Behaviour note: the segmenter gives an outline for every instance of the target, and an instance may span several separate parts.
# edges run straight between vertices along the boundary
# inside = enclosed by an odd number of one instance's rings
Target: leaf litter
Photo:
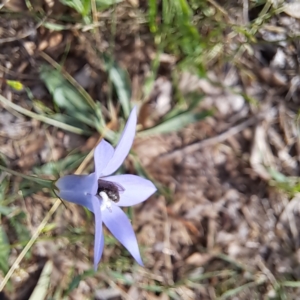
[[[91,244],[93,233],[84,221],[86,214],[83,210],[70,206],[59,210],[37,243],[12,278],[12,283],[17,288],[5,290],[11,299],[26,299],[26,283],[32,273],[31,293],[40,284],[40,275],[54,262],[48,293],[60,297],[66,290],[70,299],[114,297],[121,299],[232,299],[276,298],[298,299],[300,292],[299,287],[290,287],[289,281],[299,282],[299,183],[295,179],[299,173],[298,103],[299,89],[298,81],[299,47],[293,37],[299,34],[299,27],[289,5],[284,7],[284,13],[276,13],[261,25],[254,36],[256,44],[248,43],[239,55],[220,67],[223,52],[216,50],[207,57],[208,76],[200,78],[187,71],[180,72],[178,87],[174,90],[173,70],[176,63],[175,59],[160,60],[152,91],[145,99],[140,116],[140,124],[145,128],[152,127],[151,135],[137,137],[134,146],[134,154],[125,162],[125,168],[134,173],[135,160],[139,161],[148,175],[164,188],[160,194],[135,208],[133,224],[137,231],[146,265],[145,269],[133,268],[127,254],[106,234],[109,246],[104,250],[103,269],[94,276],[85,276],[91,267],[89,263],[93,251],[85,246]],[[30,17],[11,20],[9,25],[5,20],[1,21],[1,77],[18,81],[31,90],[46,89],[38,76],[39,68],[44,62],[37,52],[44,50],[58,62],[63,63],[65,70],[75,78],[79,78],[84,67],[90,69],[94,79],[83,85],[92,97],[99,100],[104,117],[108,121],[109,89],[107,67],[92,45],[94,35],[75,29],[61,33],[39,26]],[[91,149],[95,143],[63,130],[47,126],[43,122],[27,118],[0,104],[0,152],[4,154],[10,167],[26,172],[56,160],[65,159],[74,144],[83,156],[81,149]],[[143,101],[143,92],[140,87],[149,77],[155,44],[145,26],[138,21],[136,8],[132,8],[132,15],[126,18],[127,6],[122,4],[116,6],[119,17],[116,33],[115,60],[127,71],[132,83],[131,101]],[[1,227],[11,245],[9,263],[12,264],[23,245],[18,244],[18,229],[11,225],[19,222],[33,232],[51,206],[52,198],[43,191],[28,192],[35,187],[30,186],[9,205],[25,212],[26,218],[15,215],[1,216]],[[214,113],[200,121],[171,125],[177,130],[155,131],[155,125],[164,124],[164,117],[174,109],[188,109],[184,101],[177,107],[176,92],[188,98],[193,92],[200,99],[194,114],[209,110]],[[13,92],[9,86],[1,81],[1,95],[27,109],[35,110],[25,91]],[[109,13],[103,12],[104,25],[98,49],[105,51],[109,49]],[[58,110],[49,92],[44,90],[40,101],[54,112]],[[123,103],[113,102],[117,109],[126,107],[130,95],[118,90],[123,96]],[[260,18],[259,12],[263,7],[250,8],[249,20]],[[229,5],[228,14],[240,14],[242,7]],[[240,36],[227,34],[228,41],[238,44]],[[11,192],[20,190],[20,180],[11,185]],[[127,89],[125,81],[115,86]],[[220,4],[212,4],[211,8],[218,11]],[[224,44],[224,51],[230,53],[231,48]],[[63,113],[73,108],[61,108]],[[75,274],[81,278],[75,283]]]

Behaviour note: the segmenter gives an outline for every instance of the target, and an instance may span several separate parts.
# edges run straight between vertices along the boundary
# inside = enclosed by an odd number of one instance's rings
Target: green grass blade
[[[8,259],[9,257],[10,251],[10,247],[9,243],[8,238],[4,229],[3,226],[0,225],[0,269],[5,273],[8,271],[9,267]]]
[[[281,283],[282,286],[287,287],[296,288],[300,288],[300,281],[285,281]]]
[[[83,130],[79,128],[60,122],[48,117],[41,115],[37,114],[26,109],[11,102],[7,99],[1,95],[0,96],[0,102],[5,105],[26,116],[37,120],[47,124],[50,125],[54,126],[58,128],[81,135],[90,135],[90,131]]]
[[[139,136],[145,136],[159,134],[172,132],[180,130],[186,126],[190,124],[199,121],[212,114],[209,112],[196,113],[190,112],[186,112],[167,120],[160,124],[152,128],[143,131],[138,133]]]
[[[103,59],[105,63],[105,67],[111,81],[114,87],[121,105],[124,113],[125,118],[129,118],[128,117],[130,113],[130,103],[131,93],[130,82],[128,74],[120,67],[119,67],[117,63],[113,61],[113,59],[107,55],[103,55]]]
[[[224,300],[228,298],[232,297],[238,294],[244,290],[246,289],[253,288],[263,283],[265,281],[263,280],[256,282],[250,282],[241,286],[238,286],[238,287],[225,292],[219,299],[220,300]]]

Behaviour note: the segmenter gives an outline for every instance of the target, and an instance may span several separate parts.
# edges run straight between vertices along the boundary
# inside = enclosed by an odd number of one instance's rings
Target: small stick
[[[203,140],[199,142],[189,145],[177,150],[164,154],[157,159],[160,160],[169,160],[178,158],[182,156],[182,154],[187,155],[204,148],[210,146],[223,142],[232,136],[235,135],[243,130],[248,127],[255,124],[261,117],[255,116],[254,116],[239,124],[233,127],[222,133],[217,136]]]

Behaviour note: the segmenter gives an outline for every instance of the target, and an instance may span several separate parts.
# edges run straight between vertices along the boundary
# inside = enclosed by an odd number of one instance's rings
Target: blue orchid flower
[[[88,175],[68,175],[61,178],[55,183],[57,190],[57,195],[64,200],[81,205],[93,212],[95,216],[94,266],[95,271],[102,256],[104,245],[104,236],[102,227],[103,222],[116,238],[131,254],[140,265],[143,266],[136,237],[129,219],[120,207],[128,207],[143,202],[155,192],[156,188],[151,181],[145,179],[138,176],[128,174],[109,176],[119,168],[127,156],[133,143],[137,121],[137,117],[136,108],[133,108],[118,144],[115,149],[107,142],[103,140],[95,147],[94,156],[95,172]]]

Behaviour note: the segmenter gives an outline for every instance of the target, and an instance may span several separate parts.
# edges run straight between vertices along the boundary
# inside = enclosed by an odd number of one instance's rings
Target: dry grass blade
[[[23,259],[26,254],[35,242],[38,237],[52,216],[61,204],[61,201],[57,199],[43,220],[38,227],[25,247],[14,262],[10,269],[4,278],[1,282],[0,287],[0,291],[2,291],[10,278]]]

